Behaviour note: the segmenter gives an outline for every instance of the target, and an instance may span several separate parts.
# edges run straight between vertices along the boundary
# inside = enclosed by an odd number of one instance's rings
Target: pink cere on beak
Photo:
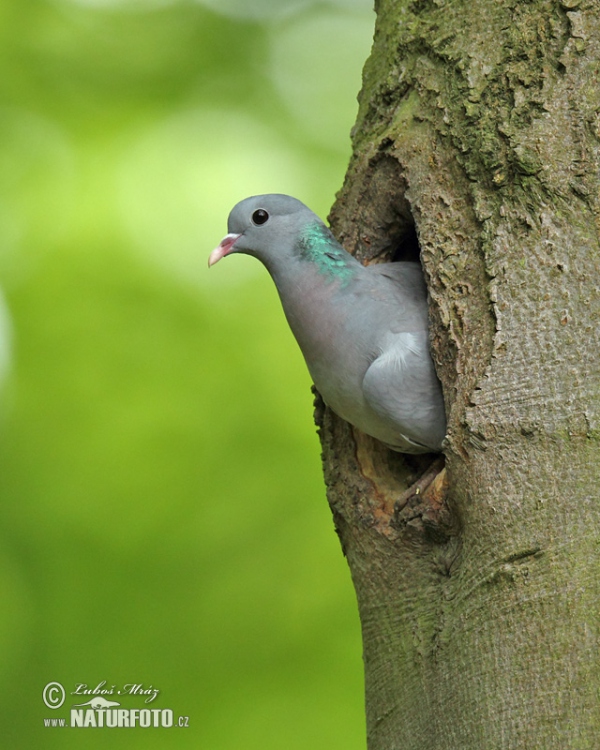
[[[233,246],[236,240],[242,235],[231,233],[226,235],[220,243],[218,247],[213,250],[209,257],[208,262],[209,268],[216,263],[222,258],[231,252]]]

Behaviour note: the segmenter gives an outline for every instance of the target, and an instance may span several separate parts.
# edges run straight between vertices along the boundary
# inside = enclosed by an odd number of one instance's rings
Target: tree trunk
[[[446,453],[448,487],[444,501],[414,499],[402,508],[394,503],[427,461],[392,453],[348,426],[318,402],[326,481],[331,506],[356,589],[363,632],[369,750],[543,750],[600,747],[600,333],[600,201],[598,171],[600,147],[600,13],[596,0],[378,0],[374,48],[365,68],[352,162],[331,218],[336,235],[365,262],[388,261],[414,251],[417,238],[429,288],[433,355],[444,387],[449,426]]]

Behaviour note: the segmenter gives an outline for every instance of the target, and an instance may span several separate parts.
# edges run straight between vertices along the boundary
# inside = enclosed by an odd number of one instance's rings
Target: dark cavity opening
[[[391,262],[404,262],[408,261],[415,262],[420,262],[420,247],[416,230],[414,226],[407,227],[401,237],[399,238],[390,258]]]

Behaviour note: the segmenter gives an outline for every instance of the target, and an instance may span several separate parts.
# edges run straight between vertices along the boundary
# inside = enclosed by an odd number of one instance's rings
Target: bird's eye
[[[267,211],[263,209],[257,209],[252,215],[252,221],[255,225],[259,226],[264,224],[269,220],[269,215]]]

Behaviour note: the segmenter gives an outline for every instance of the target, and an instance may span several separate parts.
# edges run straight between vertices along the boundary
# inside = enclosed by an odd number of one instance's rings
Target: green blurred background
[[[227,214],[236,201],[258,192],[287,192],[299,197],[325,217],[344,176],[362,66],[370,47],[374,19],[370,0],[181,0],[1,0],[0,11],[0,284],[6,304],[0,307],[0,591],[0,738],[6,748],[198,748],[202,750],[364,748],[364,727],[359,624],[350,580],[325,500],[308,377],[266,272],[253,258],[233,257],[207,272],[207,255],[225,233]],[[44,707],[41,690],[50,681],[94,687],[105,679],[108,686],[136,682],[162,691],[152,706],[189,716],[189,729],[64,729],[44,727],[42,718],[68,716],[68,707],[85,699],[70,696],[57,712]],[[122,707],[143,708],[140,697],[124,696]]]

